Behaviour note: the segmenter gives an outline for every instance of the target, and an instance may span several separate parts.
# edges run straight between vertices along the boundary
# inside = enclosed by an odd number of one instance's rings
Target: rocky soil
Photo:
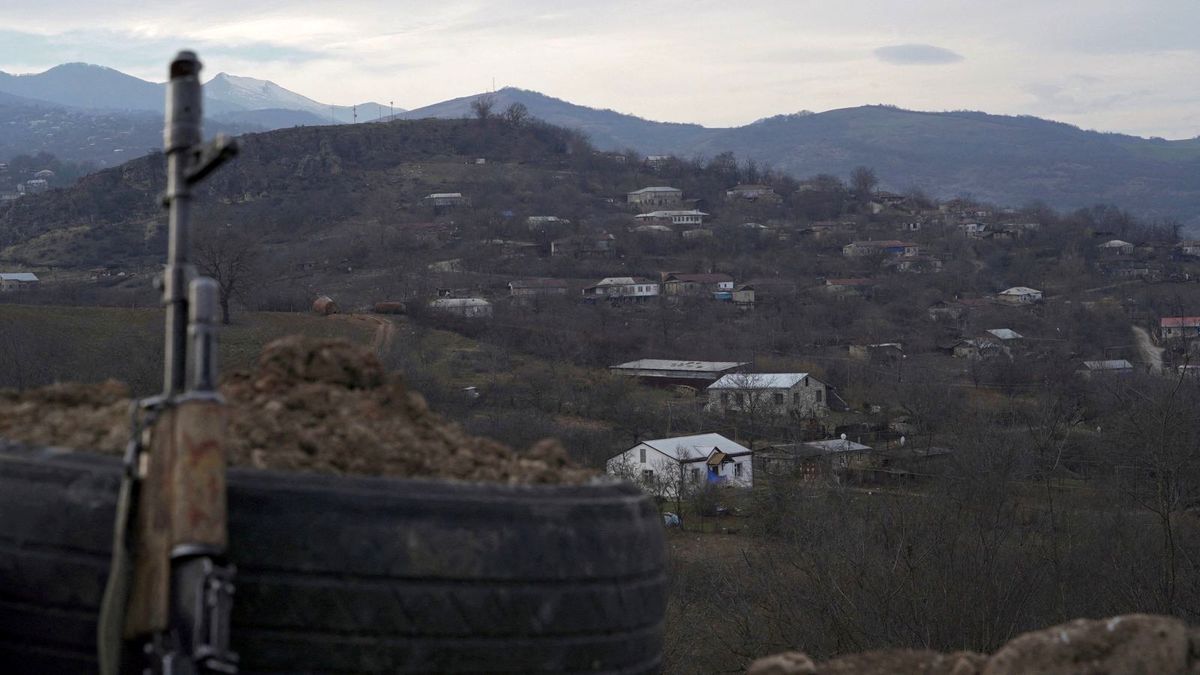
[[[345,340],[313,340],[293,335],[266,345],[254,370],[231,372],[219,388],[229,406],[228,449],[230,465],[347,474],[437,478],[522,484],[583,483],[595,474],[572,464],[558,441],[546,439],[522,453],[490,439],[471,436],[430,410],[421,394],[406,389],[400,376],[387,373],[374,354]],[[96,384],[61,384],[26,392],[0,391],[0,438],[32,445],[57,446],[108,453],[123,453],[129,434],[129,393],[123,384],[112,381]]]
[[[1183,621],[1169,617],[1135,614],[1100,620],[1081,619],[1050,628],[1025,634],[1013,639],[990,656],[973,652],[941,653],[919,650],[885,650],[841,657],[817,664],[802,652],[789,652],[758,659],[748,668],[747,675],[1194,675],[1200,674],[1200,629],[1189,628]]]

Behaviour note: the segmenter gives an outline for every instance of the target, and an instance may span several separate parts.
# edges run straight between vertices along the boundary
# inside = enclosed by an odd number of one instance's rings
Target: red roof
[[[1200,327],[1200,317],[1165,317],[1160,320],[1160,328],[1179,328],[1184,327],[1191,328]]]

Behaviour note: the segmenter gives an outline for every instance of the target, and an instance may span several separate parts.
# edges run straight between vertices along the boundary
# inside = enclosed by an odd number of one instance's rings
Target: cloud
[[[959,62],[964,60],[963,56],[951,50],[927,44],[904,44],[881,47],[874,50],[874,54],[879,60],[896,65],[935,65]]]

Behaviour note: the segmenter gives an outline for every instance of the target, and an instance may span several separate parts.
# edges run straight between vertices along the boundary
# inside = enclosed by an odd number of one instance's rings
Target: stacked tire
[[[659,672],[666,591],[664,535],[656,508],[634,486],[608,480],[580,486],[518,486],[236,470],[229,471],[230,557],[238,567],[232,633],[243,673],[646,673]],[[120,469],[117,459],[88,454],[0,447],[0,673],[94,673],[97,614],[107,575]]]

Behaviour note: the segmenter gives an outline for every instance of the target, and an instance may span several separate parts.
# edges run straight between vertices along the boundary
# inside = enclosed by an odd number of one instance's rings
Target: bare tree
[[[193,243],[197,270],[202,274],[213,278],[219,285],[218,297],[224,325],[231,322],[230,304],[234,300],[244,302],[249,290],[261,276],[261,271],[258,267],[261,247],[255,239],[234,229],[229,224],[222,227],[207,227],[198,229]]]
[[[503,116],[507,122],[515,126],[521,126],[529,119],[529,112],[526,106],[522,103],[518,102],[514,102],[504,111]]]
[[[878,183],[878,178],[875,172],[872,168],[864,166],[859,166],[852,171],[850,176],[851,188],[854,193],[860,200],[864,200],[870,197]]]
[[[492,118],[496,104],[495,96],[491,94],[484,94],[475,98],[470,105],[472,111],[476,118],[481,121],[486,121]]]

